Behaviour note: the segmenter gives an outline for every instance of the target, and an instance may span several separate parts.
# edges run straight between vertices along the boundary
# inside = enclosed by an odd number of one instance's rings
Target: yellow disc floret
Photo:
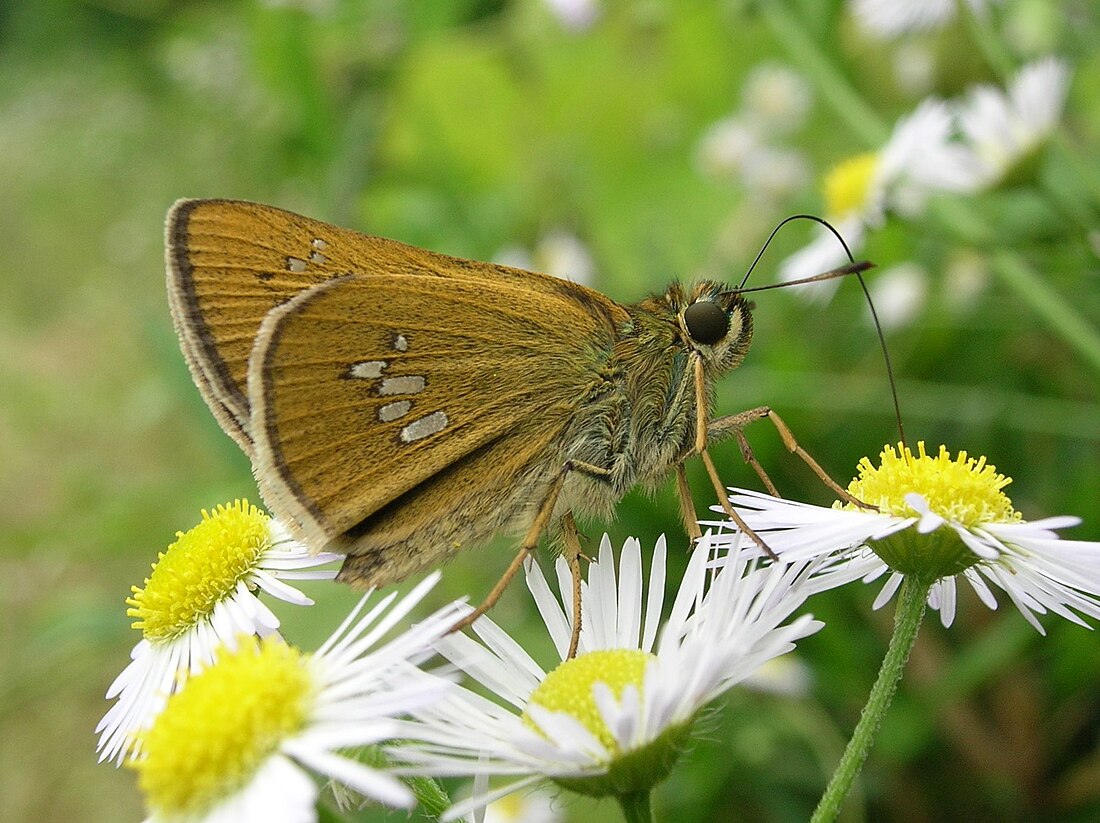
[[[970,531],[985,524],[1017,522],[1021,519],[1002,489],[1012,481],[999,473],[981,457],[974,459],[961,450],[954,459],[942,444],[936,457],[928,456],[921,441],[916,456],[901,443],[896,450],[887,445],[881,454],[880,466],[875,468],[866,457],[859,462],[859,476],[849,484],[847,491],[859,500],[877,508],[879,512],[906,519],[921,516],[905,500],[906,494],[920,494],[930,511],[947,521],[930,532],[910,527],[867,541],[867,545],[892,569],[903,574],[915,576],[926,584],[962,573],[980,560],[963,539],[959,530]],[[834,508],[857,509],[856,505],[837,501]]]
[[[605,683],[617,699],[627,685],[634,685],[642,693],[645,669],[649,661],[656,659],[654,655],[637,649],[614,649],[593,651],[565,661],[549,674],[530,696],[529,702],[551,711],[568,713],[592,733],[613,756],[620,753],[618,745],[603,720],[593,695],[593,685],[598,682]],[[534,728],[538,728],[525,712],[524,720]]]
[[[853,212],[862,211],[867,204],[871,187],[878,165],[878,156],[874,153],[864,153],[847,159],[836,165],[826,174],[822,186],[825,200],[826,214],[835,217],[841,217]]]
[[[261,557],[271,546],[270,517],[246,501],[236,500],[230,505],[220,505],[211,512],[202,510],[202,521],[186,533],[178,532],[176,541],[160,554],[144,587],[132,587],[132,597],[127,599],[128,615],[136,618],[133,627],[142,630],[147,639],[170,640],[192,629],[198,621],[211,615],[216,604],[232,594],[239,581],[253,571]]]
[[[947,520],[969,528],[985,523],[1004,523],[1020,521],[1020,516],[1002,490],[1012,481],[986,462],[986,457],[971,458],[962,450],[954,459],[942,444],[936,457],[928,456],[923,441],[918,443],[918,452],[915,457],[908,447],[899,443],[897,450],[887,445],[880,455],[880,466],[875,468],[865,456],[858,464],[859,476],[849,484],[847,491],[858,499],[874,506],[881,512],[901,517],[911,517],[919,515],[903,500],[907,494],[918,493],[926,500],[932,512]],[[837,504],[841,508],[854,509],[854,504]]]
[[[171,696],[151,728],[140,737],[144,756],[132,763],[149,808],[164,817],[187,817],[199,815],[244,787],[284,740],[302,730],[311,707],[314,689],[308,665],[300,652],[275,638],[261,641],[243,637],[238,651],[220,650],[216,664],[189,679],[183,689]]]

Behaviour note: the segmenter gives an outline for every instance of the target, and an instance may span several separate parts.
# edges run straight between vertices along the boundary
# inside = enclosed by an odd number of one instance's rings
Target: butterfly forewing
[[[170,306],[184,352],[197,385],[224,429],[250,454],[267,503],[316,548],[325,544],[354,554],[345,565],[344,577],[379,584],[397,579],[458,548],[463,539],[488,536],[545,485],[546,465],[559,457],[553,450],[598,373],[627,317],[624,309],[596,292],[546,275],[455,258],[330,225],[262,204],[228,200],[180,200],[169,213],[166,231]]]
[[[453,551],[458,545],[429,547],[415,529],[451,545],[469,536],[448,520],[462,507],[464,522],[482,522],[491,532],[518,502],[502,500],[497,478],[506,476],[516,499],[531,490],[513,481],[522,475],[533,479],[548,468],[533,461],[553,461],[555,447],[586,397],[601,389],[601,366],[610,353],[626,311],[603,297],[555,279],[529,273],[532,283],[517,284],[517,271],[482,265],[480,280],[409,277],[396,289],[391,275],[351,275],[314,286],[271,312],[263,322],[251,360],[247,388],[252,410],[250,427],[256,443],[256,472],[266,499],[276,512],[293,520],[315,547],[337,541],[354,554],[386,553],[386,564],[416,561],[405,556],[418,547],[429,553]],[[494,509],[471,519],[469,507]]]
[[[199,387],[223,427],[250,453],[252,441],[248,431],[251,410],[246,388],[248,361],[261,323],[268,312],[313,285],[350,274],[488,279],[494,282],[524,280],[559,282],[518,270],[449,257],[393,241],[348,230],[262,204],[230,200],[180,200],[169,211],[166,229],[167,269],[170,306],[188,364]],[[601,298],[598,294],[576,287],[578,291]]]
[[[258,328],[267,312],[303,289],[353,270],[355,263],[350,250],[365,243],[356,233],[260,204],[219,200],[185,200],[177,202],[169,213],[166,230],[170,304],[188,362],[202,392],[228,431],[247,448],[249,409],[246,393],[247,364]]]

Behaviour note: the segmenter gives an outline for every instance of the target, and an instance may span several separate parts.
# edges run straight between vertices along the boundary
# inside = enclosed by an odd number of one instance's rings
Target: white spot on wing
[[[412,403],[408,400],[400,400],[386,404],[379,408],[378,413],[378,417],[381,422],[390,422],[404,416],[410,410]]]
[[[408,443],[436,434],[443,430],[449,422],[446,413],[442,411],[437,411],[409,423],[401,430],[400,437],[403,442]]]
[[[399,333],[394,340],[393,347],[395,350],[403,352],[408,350],[409,346],[407,338],[403,335]]]
[[[322,254],[316,251],[310,252],[309,258],[310,262],[317,264],[322,264],[326,262],[327,258]]]
[[[318,238],[314,238],[311,242],[312,247],[319,251],[325,250],[328,246],[327,242],[322,239]]]
[[[349,369],[349,373],[351,377],[365,379],[372,379],[381,377],[382,371],[389,365],[384,361],[362,361],[351,365]]]
[[[287,257],[286,261],[288,270],[295,273],[300,273],[305,271],[307,267],[307,261],[294,257]]]
[[[425,386],[425,378],[417,375],[411,375],[407,376],[403,376],[383,378],[379,391],[381,395],[385,396],[399,394],[414,394],[423,390]]]

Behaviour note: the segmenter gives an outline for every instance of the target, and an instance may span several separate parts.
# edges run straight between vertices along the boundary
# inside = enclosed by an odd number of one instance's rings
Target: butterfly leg
[[[676,482],[681,514],[685,529],[693,546],[698,539],[702,537],[702,532],[699,524],[686,474],[683,463],[676,465]]]
[[[566,660],[576,657],[582,625],[582,608],[581,589],[582,577],[579,559],[583,556],[580,541],[580,536],[572,512],[566,512],[562,519],[565,548],[563,555],[567,562],[572,578],[572,629]]]
[[[729,493],[722,483],[713,462],[706,449],[707,442],[710,435],[710,429],[707,425],[703,363],[699,355],[694,355],[697,419],[695,450],[702,460],[720,503],[725,513],[738,527],[741,531],[752,539],[764,553],[774,560],[779,560],[778,556],[762,537],[747,525],[744,520],[734,509],[729,499]]]
[[[449,630],[452,633],[468,627],[495,605],[528,556],[532,555],[537,547],[539,539],[548,526],[566,478],[571,471],[580,471],[596,477],[606,477],[610,472],[597,466],[569,459],[563,466],[551,483],[525,536],[519,551],[503,575],[480,605],[459,621]],[[577,568],[574,574],[574,586],[575,592],[579,591],[579,538],[577,544]],[[575,620],[575,633],[579,636],[579,620]],[[575,598],[575,608],[580,599]],[[574,522],[573,527],[574,533],[576,529]]]
[[[866,508],[872,508],[856,498],[834,481],[817,462],[797,441],[790,429],[774,410],[767,406],[763,406],[740,413],[720,418],[710,423],[707,429],[707,440],[712,441],[733,434],[737,439],[743,457],[746,463],[754,468],[771,495],[781,497],[757,460],[743,430],[748,424],[764,418],[769,419],[775,427],[788,451],[801,459],[821,481],[827,487],[842,500]]]

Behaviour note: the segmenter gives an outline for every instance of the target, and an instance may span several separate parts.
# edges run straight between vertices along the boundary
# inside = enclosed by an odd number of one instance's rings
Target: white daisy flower
[[[529,791],[511,794],[501,798],[490,804],[485,810],[484,819],[479,823],[564,823],[566,817],[561,804],[554,795],[548,792],[535,789]]]
[[[396,593],[391,593],[360,618],[369,593],[316,653],[306,654],[284,643],[278,636],[242,638],[235,648],[220,647],[212,664],[189,678],[140,737],[139,754],[128,763],[137,773],[151,823],[297,823],[315,820],[319,788],[310,771],[387,805],[409,808],[415,803],[411,791],[392,776],[338,753],[342,750],[374,745],[392,738],[398,726],[394,718],[439,699],[450,683],[441,677],[429,677],[412,667],[432,653],[431,644],[458,620],[458,604],[449,605],[393,639],[383,641],[439,580],[437,571],[395,604]]]
[[[535,250],[534,259],[538,271],[543,271],[556,277],[589,286],[594,282],[596,268],[595,263],[586,245],[575,235],[565,231],[558,230],[549,233],[540,240]]]
[[[481,641],[462,635],[445,638],[437,648],[457,666],[496,696],[491,700],[469,689],[455,689],[440,701],[414,713],[416,720],[402,729],[402,737],[414,742],[390,749],[391,756],[413,773],[436,775],[505,775],[517,779],[453,807],[443,819],[455,819],[480,806],[548,778],[573,791],[598,796],[639,797],[667,775],[690,734],[692,722],[704,706],[754,673],[765,662],[794,648],[794,642],[818,630],[822,624],[807,615],[782,625],[805,599],[810,566],[779,564],[757,569],[753,561],[735,561],[717,573],[708,570],[709,536],[696,546],[668,617],[662,622],[666,545],[663,536],[654,550],[648,592],[643,591],[640,543],[632,538],[624,546],[616,573],[609,540],[605,537],[582,591],[584,618],[577,657],[558,663],[548,674],[513,638],[485,617],[472,626]],[[527,566],[527,581],[561,661],[566,654],[571,631],[571,580],[564,560],[558,560],[557,573],[562,602],[555,597],[536,564]]]
[[[235,647],[241,635],[267,636],[278,630],[279,618],[256,596],[261,592],[296,605],[311,605],[313,601],[283,580],[333,579],[336,570],[319,570],[313,567],[338,559],[338,554],[311,554],[304,545],[290,539],[282,525],[246,501],[239,500],[202,513],[202,521],[186,533],[178,532],[174,543],[161,553],[143,587],[132,587],[128,613],[143,636],[131,653],[131,662],[108,688],[106,699],[118,699],[97,725],[99,760],[115,759],[117,763],[137,753],[133,736],[160,711],[169,695],[180,688],[187,676],[210,664],[219,646]]]
[[[912,97],[918,97],[929,93],[935,85],[937,69],[936,56],[930,43],[922,40],[903,40],[890,49],[890,58],[894,80],[900,90]]]
[[[580,31],[590,28],[599,17],[601,10],[597,0],[545,0],[546,6],[565,28],[575,31]]]
[[[764,201],[778,201],[791,196],[807,188],[811,181],[810,165],[803,153],[790,148],[776,146],[760,145],[753,150],[746,159],[742,172],[741,179],[749,193]]]
[[[928,272],[920,264],[913,262],[903,262],[883,270],[867,285],[881,326],[884,331],[889,331],[907,326],[919,315],[927,300],[928,284]]]
[[[813,94],[809,84],[803,75],[788,66],[778,63],[764,63],[753,68],[746,79],[742,91],[742,99],[746,117],[765,133],[786,135],[796,132],[804,126],[813,103]]]
[[[941,289],[943,303],[948,310],[959,314],[967,313],[976,309],[984,293],[990,285],[991,276],[988,257],[971,249],[956,249],[949,254],[942,271],[943,285]]]
[[[892,39],[908,33],[931,31],[945,26],[955,19],[959,0],[851,0],[850,5],[852,13],[862,28],[869,33],[881,38]],[[966,0],[973,13],[981,15],[994,0]]]
[[[749,164],[749,159],[758,149],[766,144],[758,126],[749,119],[740,115],[730,115],[711,124],[700,137],[695,152],[696,166],[701,173],[714,178],[739,179]]]
[[[810,582],[820,590],[857,579],[870,582],[889,575],[873,606],[878,609],[891,599],[907,575],[930,587],[928,605],[939,612],[944,627],[954,621],[958,581],[966,581],[989,608],[998,606],[994,591],[999,588],[1041,634],[1045,631],[1036,616],[1050,612],[1087,627],[1080,614],[1100,619],[1100,542],[1061,540],[1055,530],[1079,524],[1079,518],[1064,516],[1025,522],[1002,490],[1011,481],[982,458],[973,459],[962,451],[954,459],[942,445],[937,456],[929,456],[920,442],[916,456],[905,446],[884,448],[877,468],[866,457],[859,463],[859,476],[847,488],[854,497],[877,508],[876,512],[847,504],[826,508],[775,498],[750,491],[735,490],[730,501],[745,520],[783,560],[803,562],[824,557],[838,557],[844,562],[828,567]],[[731,551],[740,548],[740,535],[715,536],[716,546],[728,539]]]
[[[963,141],[971,153],[970,170],[974,187],[983,188],[999,184],[1015,170],[1026,165],[1057,127],[1066,101],[1069,82],[1069,68],[1064,61],[1050,57],[1026,65],[1017,74],[1006,91],[987,85],[975,87],[969,91],[957,114]]]
[[[723,118],[710,125],[699,139],[695,152],[696,167],[701,174],[720,181],[743,184],[749,193],[768,200],[774,200],[789,196],[803,189],[810,178],[809,163],[804,155],[795,149],[770,144],[763,135],[771,129],[758,114],[738,114]]]
[[[889,211],[912,217],[921,212],[929,195],[936,191],[967,191],[973,183],[973,176],[967,171],[972,158],[967,150],[951,140],[954,127],[951,110],[942,100],[930,98],[921,103],[910,115],[899,120],[886,144],[878,151],[854,156],[835,166],[825,177],[823,189],[827,219],[837,230],[854,253],[861,248],[868,230],[882,227]],[[779,264],[779,276],[784,281],[804,278],[848,263],[847,255],[832,233],[822,229],[813,241]],[[799,291],[828,296],[836,287],[836,281],[825,281]]]
[[[805,662],[792,653],[768,661],[742,683],[745,688],[767,694],[794,697],[809,697],[814,681],[813,672]]]
[[[520,245],[511,245],[500,250],[493,258],[497,263],[518,268],[546,273],[559,278],[584,285],[592,285],[596,275],[596,265],[586,244],[575,235],[563,230],[554,230],[542,236],[532,253]]]

